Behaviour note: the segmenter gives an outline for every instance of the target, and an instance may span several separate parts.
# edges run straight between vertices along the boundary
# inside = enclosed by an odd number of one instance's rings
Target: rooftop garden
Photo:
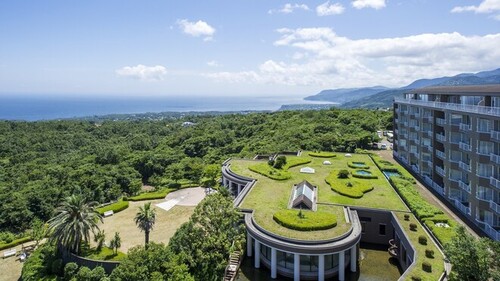
[[[309,240],[325,239],[340,236],[350,228],[351,224],[346,222],[344,218],[343,205],[359,206],[407,211],[406,207],[397,194],[367,155],[354,154],[350,157],[335,152],[330,159],[331,165],[324,165],[325,156],[312,157],[310,153],[303,152],[301,156],[287,156],[286,163],[279,171],[288,173],[288,178],[279,180],[273,179],[273,175],[252,171],[251,167],[271,167],[267,161],[232,159],[230,168],[235,173],[253,178],[257,180],[256,184],[245,198],[240,207],[254,210],[254,218],[261,227],[285,237]],[[283,211],[287,209],[293,185],[305,180],[318,187],[317,213],[328,213],[334,215],[336,219],[336,226],[326,229],[311,231],[302,231],[283,226],[283,222],[279,223],[275,220],[275,214],[283,215]],[[347,162],[364,162],[373,176],[378,178],[355,178],[351,175],[360,169],[350,169]],[[331,185],[354,189],[359,188],[363,190],[368,189],[373,189],[357,198],[344,195],[333,190]],[[336,176],[340,170],[347,170],[349,174],[348,179],[340,179]],[[300,169],[306,166],[315,169],[315,174],[300,173]],[[304,223],[303,219],[294,215],[295,222]],[[334,174],[334,179],[330,179],[330,184],[326,180]],[[303,211],[306,218],[310,212]],[[346,186],[351,181],[351,187]]]

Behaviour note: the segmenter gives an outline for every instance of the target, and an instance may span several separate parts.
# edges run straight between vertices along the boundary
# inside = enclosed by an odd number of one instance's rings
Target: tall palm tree
[[[155,223],[156,214],[155,209],[151,208],[151,203],[146,203],[143,207],[139,207],[139,211],[137,213],[135,217],[135,222],[139,228],[140,230],[145,232],[145,247],[147,248],[149,241],[149,235],[151,230],[152,230]]]
[[[96,209],[97,202],[91,202],[87,203],[81,196],[72,195],[65,200],[55,211],[55,216],[48,221],[50,230],[52,234],[50,239],[57,242],[57,244],[74,253],[79,253],[82,240],[88,243],[90,240],[90,232],[94,233],[99,230],[97,223],[100,221],[102,222],[102,217]]]

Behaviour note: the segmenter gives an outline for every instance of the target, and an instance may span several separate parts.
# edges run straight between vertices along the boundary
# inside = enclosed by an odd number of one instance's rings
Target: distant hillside
[[[317,101],[326,101],[333,102],[341,104],[357,99],[372,95],[379,93],[388,89],[388,88],[380,86],[374,86],[376,87],[358,88],[347,88],[328,90],[324,90],[317,94],[304,98],[304,100]]]
[[[420,79],[415,81],[404,87],[397,89],[391,89],[379,92],[374,94],[351,100],[342,104],[341,107],[350,108],[376,108],[391,107],[394,97],[402,95],[406,90],[432,86],[452,86],[475,85],[500,84],[500,68],[495,70],[479,72],[475,74],[471,73],[464,73],[451,77],[443,77],[431,79]]]

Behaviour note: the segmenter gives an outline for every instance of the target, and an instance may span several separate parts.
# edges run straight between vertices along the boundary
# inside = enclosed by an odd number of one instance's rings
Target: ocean
[[[234,111],[257,110],[278,110],[282,104],[305,104],[312,103],[299,98],[275,97],[95,97],[76,97],[26,96],[0,96],[0,120],[18,120],[35,121],[114,114],[128,114],[154,112],[178,112],[201,111]]]

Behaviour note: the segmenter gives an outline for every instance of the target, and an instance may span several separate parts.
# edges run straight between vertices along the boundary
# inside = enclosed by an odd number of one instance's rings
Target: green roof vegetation
[[[106,212],[109,211],[113,211],[113,213],[117,213],[128,208],[129,206],[129,202],[127,201],[123,201],[121,198],[120,200],[114,203],[98,208],[97,207],[97,211],[102,215]]]
[[[141,201],[148,200],[161,199],[165,198],[167,194],[174,190],[175,189],[166,188],[151,192],[146,192],[139,194],[139,195],[126,198],[124,198],[124,200],[133,201]]]
[[[302,210],[292,209],[285,210],[281,210],[277,212],[272,216],[274,220],[281,225],[290,229],[293,229],[301,231],[310,231],[331,229],[337,225],[337,220],[335,216],[328,212],[318,212]]]
[[[330,158],[335,157],[336,155],[336,154],[329,152],[309,152],[308,155],[313,157]]]
[[[366,193],[374,189],[373,185],[368,181],[362,179],[344,178],[339,178],[337,170],[333,170],[330,174],[325,180],[330,185],[332,190],[342,195],[352,198],[361,198]]]
[[[307,166],[315,169],[315,174],[299,173],[301,165],[289,168],[290,178],[285,180],[274,180],[260,174],[251,171],[249,167],[261,163],[267,165],[266,161],[232,159],[230,169],[234,172],[257,180],[256,184],[245,198],[239,207],[254,210],[254,220],[262,227],[269,231],[285,237],[308,240],[315,240],[331,238],[339,236],[346,232],[352,225],[344,220],[343,205],[359,206],[384,209],[401,210],[407,211],[406,207],[397,194],[373,163],[367,155],[357,154],[347,157],[339,153],[335,153],[336,160],[329,165],[323,165],[323,158],[287,156],[287,164],[300,162],[296,159],[304,158],[310,160]],[[306,232],[289,229],[277,223],[273,218],[274,214],[282,210],[287,210],[288,204],[291,194],[293,185],[301,182],[306,180],[317,187],[318,197],[317,211],[330,213],[337,218],[337,226],[331,229]],[[379,179],[354,179],[359,182],[375,189],[358,199],[345,196],[333,191],[326,181],[331,172],[343,169],[348,169],[347,161],[366,162],[371,168],[371,172]],[[306,151],[302,155],[308,155]]]

